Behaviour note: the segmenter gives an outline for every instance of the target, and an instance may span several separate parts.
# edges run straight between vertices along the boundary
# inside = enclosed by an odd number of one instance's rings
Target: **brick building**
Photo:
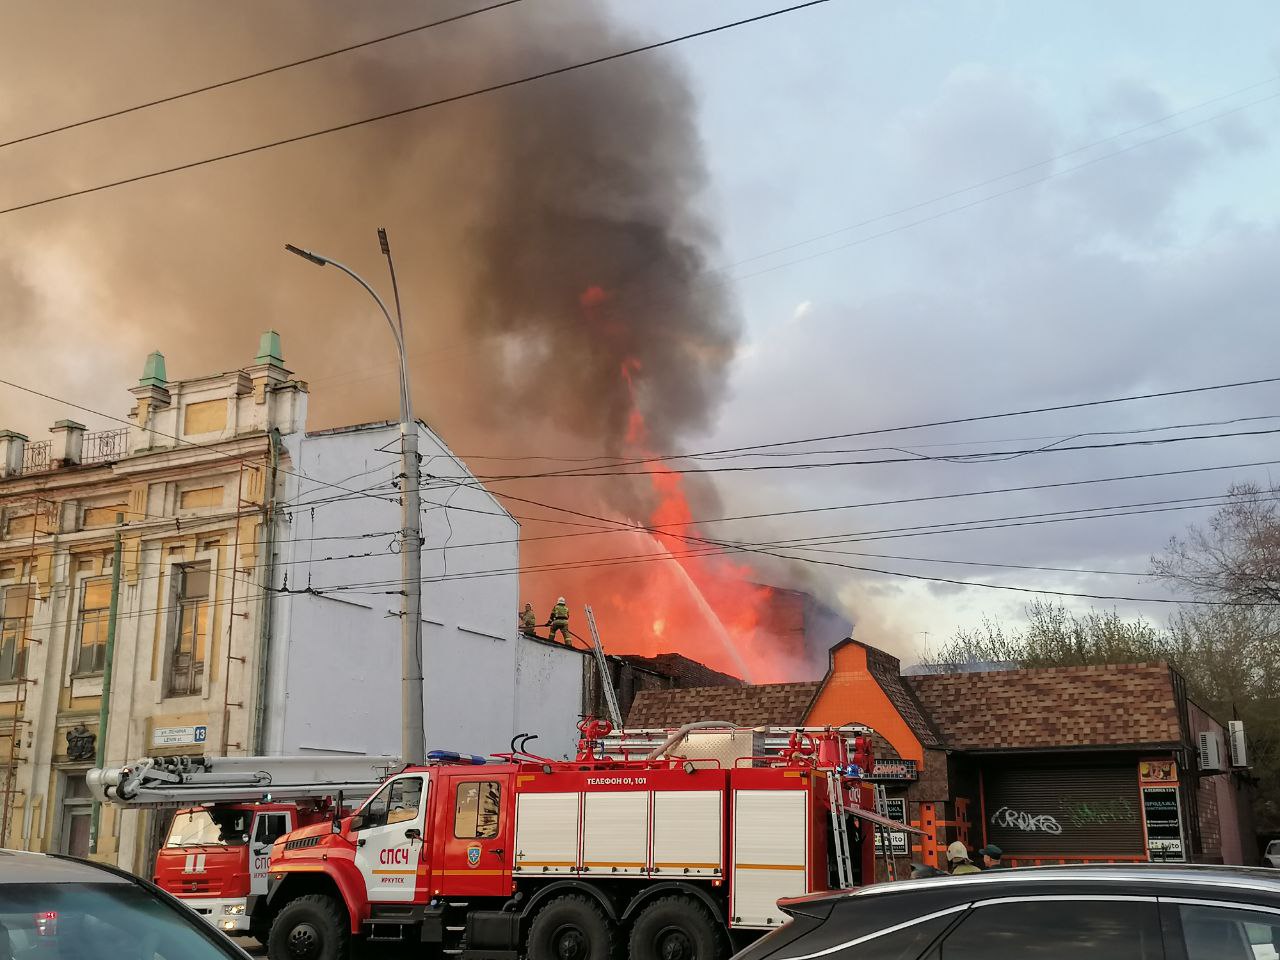
[[[1247,772],[1231,766],[1228,730],[1187,697],[1182,677],[1164,663],[992,671],[903,676],[897,658],[866,644],[847,639],[832,649],[826,678],[816,682],[642,692],[630,710],[628,727],[663,727],[695,719],[716,719],[743,725],[864,725],[874,730],[877,764],[872,776],[885,786],[892,816],[927,831],[911,845],[905,833],[888,838],[903,868],[910,859],[941,865],[946,845],[957,838],[972,847],[995,842],[1011,864],[1162,859],[1234,863],[1256,862]]]

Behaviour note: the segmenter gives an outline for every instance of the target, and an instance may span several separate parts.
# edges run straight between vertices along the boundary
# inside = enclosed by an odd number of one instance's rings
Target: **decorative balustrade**
[[[52,441],[47,440],[36,442],[28,442],[24,445],[22,461],[22,473],[42,472],[51,469],[51,461]]]
[[[115,461],[127,456],[130,430],[126,427],[118,429],[84,434],[81,462],[85,464],[99,463]]]

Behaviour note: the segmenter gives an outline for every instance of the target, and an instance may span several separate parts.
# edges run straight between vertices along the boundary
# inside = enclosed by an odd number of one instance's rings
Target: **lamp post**
[[[332,265],[353,279],[371,295],[386,319],[395,340],[399,356],[401,467],[404,480],[402,503],[401,556],[403,596],[402,615],[402,760],[407,763],[421,763],[425,758],[424,706],[422,651],[420,466],[418,452],[418,432],[413,414],[407,368],[406,346],[393,265],[385,230],[378,228],[380,246],[389,263],[397,310],[395,321],[380,296],[363,278],[342,263],[290,244],[284,245],[287,250],[319,266]]]

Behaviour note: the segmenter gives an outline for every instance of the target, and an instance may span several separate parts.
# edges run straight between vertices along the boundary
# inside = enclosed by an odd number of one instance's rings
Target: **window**
[[[147,960],[224,960],[243,955],[216,932],[210,923],[173,906],[141,887],[110,878],[108,883],[7,883],[0,886],[0,949],[5,957],[89,958],[93,957],[140,958]]]
[[[992,957],[1025,958],[1029,960],[1078,960],[1086,955],[1091,960],[1155,960],[1164,956],[1156,904],[1147,901],[1078,897],[1064,898],[995,903],[976,907],[944,941],[941,948],[940,960],[988,960]]]
[[[360,829],[365,829],[416,820],[421,804],[423,782],[421,777],[412,776],[398,779],[388,784],[366,804],[361,811],[362,823]]]
[[[1178,907],[1188,960],[1275,960],[1280,954],[1280,915],[1232,908],[1197,905],[1183,905]]]
[[[491,781],[458,783],[456,794],[454,836],[462,839],[492,839],[498,835],[500,804],[500,783]]]
[[[111,583],[109,579],[85,581],[82,587],[78,634],[78,644],[74,668],[75,674],[91,674],[103,672],[104,667],[106,641],[108,630]]]
[[[957,913],[949,913],[942,916],[923,919],[901,929],[882,934],[874,933],[860,937],[847,949],[833,954],[833,960],[915,960],[957,919]],[[936,960],[937,951],[929,953],[929,960]],[[991,953],[990,957],[1002,956]]]
[[[89,854],[92,811],[92,798],[84,774],[63,774],[63,800],[60,807],[61,817],[61,832],[58,844],[58,852],[86,858]]]
[[[6,587],[0,600],[0,681],[12,681],[25,675],[26,642],[25,638],[33,608],[33,600],[27,585]]]
[[[174,817],[165,847],[183,847],[212,845],[231,846],[244,845],[249,831],[250,812],[242,809],[211,807],[181,811]]]
[[[258,816],[254,834],[254,844],[259,847],[272,845],[278,837],[288,832],[287,817],[282,813],[266,813]]]
[[[205,662],[209,615],[210,569],[207,563],[175,566],[172,571],[172,605],[169,668],[166,686],[166,696],[183,696],[199,694],[202,690]]]

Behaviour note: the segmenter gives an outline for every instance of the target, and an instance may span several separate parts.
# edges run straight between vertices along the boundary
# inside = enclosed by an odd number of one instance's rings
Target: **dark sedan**
[[[223,960],[247,960],[247,955],[211,926],[172,897],[147,882],[119,870],[71,858],[0,849],[0,960]]]
[[[1280,879],[1273,870],[1153,865],[1033,868],[882,884],[854,892],[817,895],[784,902],[790,922],[737,955],[736,960],[988,960],[992,958],[1026,958],[1030,960],[1276,960],[1280,955]]]

